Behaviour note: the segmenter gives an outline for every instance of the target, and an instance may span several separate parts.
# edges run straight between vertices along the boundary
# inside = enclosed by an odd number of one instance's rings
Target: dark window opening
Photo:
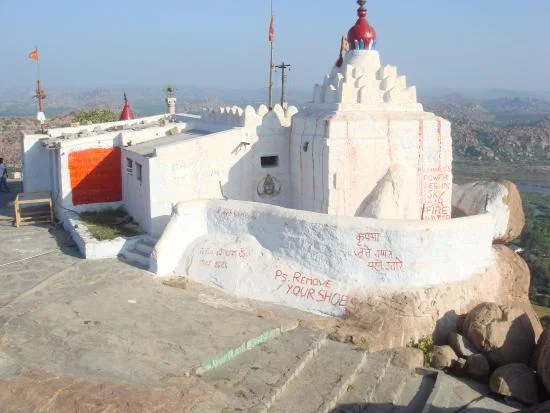
[[[265,157],[261,157],[261,166],[262,168],[266,168],[277,167],[279,164],[279,157],[277,156],[263,156]]]
[[[136,162],[136,173],[137,173],[136,177],[139,182],[143,181],[142,180],[142,165]]]
[[[127,159],[127,171],[129,175],[132,175],[133,171],[133,163],[132,159],[128,158]]]
[[[303,151],[306,152],[308,151],[309,146],[309,142],[305,142],[303,145]]]

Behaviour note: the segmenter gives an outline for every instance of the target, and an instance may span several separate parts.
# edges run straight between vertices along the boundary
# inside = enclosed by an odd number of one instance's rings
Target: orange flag
[[[36,48],[31,52],[30,52],[28,56],[30,60],[31,59],[35,61],[38,61],[39,59],[39,53],[37,48]]]

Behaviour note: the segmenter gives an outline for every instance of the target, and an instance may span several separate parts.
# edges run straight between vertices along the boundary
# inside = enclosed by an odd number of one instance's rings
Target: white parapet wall
[[[342,316],[345,312],[348,299],[355,291],[388,287],[408,288],[451,283],[465,280],[492,264],[492,246],[494,217],[489,214],[443,221],[413,221],[379,220],[355,217],[340,217],[261,204],[239,201],[196,201],[178,204],[166,229],[155,248],[151,258],[151,271],[159,276],[182,275],[201,281],[213,283],[226,290],[246,297],[273,302],[325,315]]]

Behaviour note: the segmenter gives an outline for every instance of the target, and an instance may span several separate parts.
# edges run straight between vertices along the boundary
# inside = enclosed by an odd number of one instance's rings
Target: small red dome
[[[120,116],[119,120],[123,121],[124,120],[132,120],[134,119],[134,115],[130,105],[127,98],[126,93],[124,93],[124,106]]]
[[[366,18],[367,14],[367,11],[364,7],[364,1],[359,2],[361,7],[359,8],[358,13],[359,18],[356,23],[349,31],[347,36],[349,41],[350,49],[359,49],[361,41],[362,40],[364,44],[364,49],[369,49],[372,43],[376,41],[377,37],[375,29],[369,24]]]

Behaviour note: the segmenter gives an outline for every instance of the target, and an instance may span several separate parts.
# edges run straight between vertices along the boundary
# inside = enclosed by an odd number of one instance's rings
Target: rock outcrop
[[[464,323],[464,330],[468,338],[473,342],[476,347],[486,355],[491,364],[497,367],[513,363],[529,363],[535,346],[535,334],[534,329],[527,315],[518,308],[502,308],[494,303],[482,303],[473,309],[468,315]]]
[[[540,337],[534,357],[536,364],[537,373],[547,390],[550,394],[550,328],[546,328],[545,332]]]
[[[496,302],[505,307],[514,307],[525,314],[524,318],[532,327],[536,339],[542,331],[542,327],[528,299],[530,276],[528,267],[520,257],[507,247],[497,245],[493,247],[495,264],[479,274],[475,274],[467,281],[450,284],[420,288],[412,288],[408,291],[388,289],[358,293],[351,297],[346,308],[347,314],[343,320],[319,320],[318,324],[328,331],[332,338],[342,341],[351,341],[375,351],[406,346],[411,342],[433,334],[436,344],[446,344],[449,333],[457,330],[457,323],[460,318],[459,314],[467,313],[479,304],[488,300]]]
[[[479,350],[465,337],[461,335],[456,332],[450,332],[448,339],[450,345],[457,354],[462,357],[467,358],[471,356],[479,353]]]
[[[550,413],[550,400],[546,402],[541,404],[524,410],[520,410],[522,411],[517,413]]]
[[[460,185],[453,185],[453,196],[452,200],[453,212],[454,216],[466,216],[477,215],[485,213],[493,213],[496,218],[494,236],[494,241],[500,243],[507,243],[518,237],[521,233],[525,224],[525,217],[520,194],[515,184],[507,180],[500,179],[488,181],[481,181]]]
[[[536,376],[532,370],[527,365],[519,363],[514,363],[498,368],[491,376],[489,384],[492,391],[503,396],[508,396],[527,404],[534,404],[538,402],[538,386]]]
[[[451,367],[458,358],[456,354],[453,349],[449,346],[445,345],[446,346],[435,346],[433,352],[433,359],[431,365],[434,368],[439,369],[443,369]]]
[[[478,380],[486,380],[489,376],[491,372],[491,368],[487,359],[483,354],[475,354],[467,358],[466,364],[466,371],[469,376]]]

